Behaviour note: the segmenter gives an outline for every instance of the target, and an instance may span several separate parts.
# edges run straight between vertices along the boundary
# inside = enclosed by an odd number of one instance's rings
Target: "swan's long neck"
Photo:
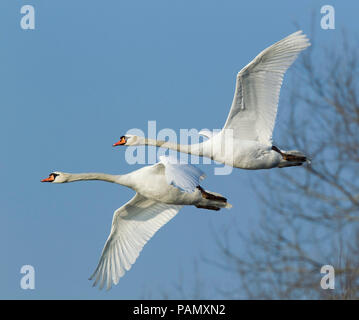
[[[115,175],[100,173],[81,173],[77,174],[67,173],[67,177],[66,182],[71,182],[89,180],[99,180],[114,183],[120,184],[126,186],[131,186],[130,180],[128,175]]]
[[[160,148],[165,148],[173,150],[184,153],[200,156],[206,156],[208,157],[206,150],[203,143],[192,144],[188,145],[173,143],[160,140],[148,139],[146,137],[144,145],[162,147]]]

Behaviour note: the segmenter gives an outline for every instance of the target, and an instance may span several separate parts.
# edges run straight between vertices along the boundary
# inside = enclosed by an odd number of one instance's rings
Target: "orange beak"
[[[51,182],[55,180],[55,179],[54,175],[51,175],[47,178],[40,181],[43,182]]]
[[[125,138],[121,138],[121,140],[120,140],[114,144],[113,143],[113,147],[121,145],[124,145],[126,143],[126,139]]]

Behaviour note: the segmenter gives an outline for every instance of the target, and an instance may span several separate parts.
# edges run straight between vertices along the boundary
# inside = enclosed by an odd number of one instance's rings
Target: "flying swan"
[[[210,158],[220,163],[243,169],[266,169],[277,167],[299,166],[308,161],[305,155],[296,150],[288,151],[281,150],[272,143],[272,133],[274,128],[281,85],[285,72],[295,60],[300,52],[310,45],[308,38],[301,31],[297,31],[264,50],[237,74],[235,92],[229,115],[223,128],[217,135],[208,130],[203,130],[199,133],[209,139],[198,144],[184,145],[126,134],[113,146],[124,145],[129,146],[148,145],[172,149],[181,152]]]
[[[94,281],[93,286],[99,285],[100,290],[106,285],[107,289],[111,289],[112,283],[117,284],[119,280],[131,267],[136,260],[145,244],[160,228],[173,218],[184,205],[193,205],[199,208],[214,210],[220,210],[220,208],[230,208],[231,206],[224,197],[219,194],[204,190],[198,183],[206,177],[200,169],[188,164],[178,164],[174,158],[162,156],[159,162],[151,166],[147,166],[124,175],[114,175],[99,173],[90,173],[74,174],[54,171],[45,179],[40,182],[63,183],[86,180],[101,180],[126,186],[136,191],[136,195],[128,202],[114,212],[111,230],[110,234],[104,246],[98,265],[90,279]]]

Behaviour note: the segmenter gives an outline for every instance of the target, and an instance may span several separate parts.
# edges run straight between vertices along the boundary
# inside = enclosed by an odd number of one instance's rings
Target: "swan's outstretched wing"
[[[169,205],[153,201],[138,194],[136,194],[132,199],[119,209],[115,211],[112,223],[111,232],[104,246],[100,260],[94,273],[90,278],[90,280],[94,279],[94,287],[99,283],[100,289],[105,285],[110,290],[112,283],[117,284],[119,280],[132,265],[136,260],[143,247],[152,236],[164,225],[177,214],[181,207],[176,205]]]
[[[263,51],[237,74],[235,93],[230,111],[224,129],[233,129],[233,135],[235,139],[248,140],[256,140],[263,143],[271,143],[277,110],[280,90],[284,74],[296,58],[301,51],[310,45],[309,41],[301,31],[297,31],[269,47]]]
[[[199,184],[199,182],[205,178],[205,174],[199,169],[192,165],[188,164],[184,164],[178,163],[176,158],[165,156],[160,157],[161,162],[165,167],[165,175],[167,183],[181,189],[186,192],[193,192]]]

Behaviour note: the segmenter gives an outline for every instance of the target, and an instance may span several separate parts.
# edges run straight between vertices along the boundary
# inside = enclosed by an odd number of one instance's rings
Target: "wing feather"
[[[234,137],[243,140],[255,140],[264,143],[271,143],[272,137],[277,111],[279,96],[283,78],[286,71],[295,60],[300,52],[310,45],[308,38],[301,31],[297,31],[269,47],[263,51],[237,74],[236,87],[232,105],[224,129],[232,129]]]
[[[161,163],[165,166],[165,175],[167,183],[176,187],[186,192],[193,192],[200,182],[202,180],[205,178],[205,174],[201,170],[194,166],[189,164],[184,164],[178,163],[176,158],[165,156],[160,156]]]
[[[111,288],[112,284],[117,284],[119,280],[131,267],[136,260],[145,244],[159,229],[176,215],[182,206],[175,205],[169,205],[148,199],[138,194],[136,194],[132,199],[119,209],[115,211],[110,234],[105,244],[98,265],[89,280],[94,280],[93,286],[99,284],[100,290],[106,285],[107,289]]]

